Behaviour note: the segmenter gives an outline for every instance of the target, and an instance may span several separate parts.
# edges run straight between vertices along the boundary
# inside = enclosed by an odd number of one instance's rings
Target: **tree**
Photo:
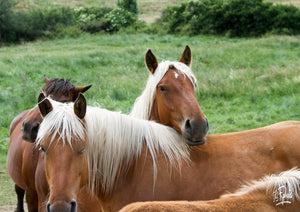
[[[118,0],[118,6],[125,9],[126,10],[135,14],[137,14],[138,13],[137,2],[136,0]]]

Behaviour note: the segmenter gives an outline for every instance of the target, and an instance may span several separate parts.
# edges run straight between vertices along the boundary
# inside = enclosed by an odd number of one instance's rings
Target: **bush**
[[[0,0],[0,42],[2,41],[6,42],[10,42],[15,40],[15,33],[14,33],[12,21],[13,19],[12,7],[14,6],[14,2],[11,0]]]
[[[262,0],[232,0],[225,4],[224,3],[223,12],[224,15],[223,20],[224,31],[235,37],[238,36],[258,36],[266,33],[266,32],[271,30],[271,25],[270,16],[268,12],[269,8],[271,7],[271,3],[263,3]]]
[[[114,32],[118,31],[123,27],[125,28],[135,23],[137,19],[136,15],[122,8],[116,8],[109,13],[104,16],[105,20],[106,31],[109,32]]]
[[[75,9],[76,18],[76,22],[81,30],[87,32],[92,33],[96,33],[101,31],[105,31],[106,27],[107,29],[107,24],[104,18],[105,15],[112,11],[112,9],[107,7],[101,8],[92,7],[86,8],[81,7],[77,9]]]
[[[281,34],[299,34],[300,32],[300,10],[297,8],[293,6],[281,5],[277,5],[272,7],[271,6],[269,13],[270,13],[270,17],[272,20],[272,28],[273,32]]]
[[[104,7],[103,8],[97,7],[87,7],[85,8],[82,7],[74,9],[76,18],[76,23],[80,25],[83,24],[91,23],[92,22],[99,21],[108,13],[112,11],[112,8]]]
[[[218,32],[222,32],[223,31],[224,23],[222,23],[222,21],[224,17],[222,3],[224,2],[221,0],[202,0],[204,1],[194,2],[190,2],[187,6],[186,10],[189,15],[188,19],[186,20],[190,20],[190,33],[193,34],[214,34]]]
[[[119,1],[118,2],[118,7],[122,8],[134,14],[138,14],[138,12],[137,1],[135,0],[121,0]]]
[[[194,34],[226,34],[230,36],[259,36],[269,32],[292,34],[299,34],[300,29],[300,10],[294,6],[280,5],[273,6],[271,3],[263,3],[262,0],[230,0],[226,1],[222,0],[199,0],[195,1],[185,2],[177,6],[169,7],[163,11],[162,19],[158,23],[166,25],[168,33]]]
[[[36,39],[56,30],[56,26],[62,26],[66,27],[69,26],[74,25],[74,11],[69,8],[57,8],[53,9],[38,9],[26,11],[21,10],[13,12],[9,11],[6,16],[0,16],[6,18],[2,20],[0,19],[1,23],[3,23],[0,27],[6,25],[10,27],[3,28],[6,30],[1,30],[1,34],[3,34],[6,42],[17,42],[21,40],[28,40],[30,41]],[[5,1],[7,0],[0,0]]]
[[[168,33],[177,33],[181,32],[181,28],[186,24],[188,24],[186,17],[187,17],[187,12],[185,12],[185,11],[187,7],[187,3],[182,3],[181,5],[177,6],[168,7],[163,11],[161,20],[158,20],[158,22],[162,22],[159,24],[167,23]]]

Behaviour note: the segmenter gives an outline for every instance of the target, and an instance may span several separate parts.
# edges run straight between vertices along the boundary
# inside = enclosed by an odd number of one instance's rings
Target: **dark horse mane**
[[[69,81],[72,79],[69,79],[55,78],[46,83],[42,90],[46,97],[47,96],[49,95],[53,96],[57,96],[62,94],[66,96],[70,96],[70,91],[74,90],[75,86]]]

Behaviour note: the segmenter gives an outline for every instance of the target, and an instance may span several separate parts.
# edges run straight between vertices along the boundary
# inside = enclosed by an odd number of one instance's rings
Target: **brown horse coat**
[[[48,130],[56,126],[60,130],[64,126],[70,128],[71,132],[87,132],[87,156],[90,166],[90,182],[105,211],[117,211],[127,204],[138,201],[171,200],[206,200],[218,198],[222,194],[226,192],[233,192],[246,182],[260,178],[267,174],[278,173],[299,165],[300,161],[300,145],[298,141],[300,136],[300,122],[284,122],[262,128],[241,132],[207,136],[207,141],[204,145],[188,147],[190,161],[182,161],[181,169],[175,167],[180,158],[174,157],[175,164],[171,165],[170,154],[163,151],[172,149],[176,152],[181,148],[184,152],[184,146],[173,149],[176,143],[179,144],[177,139],[171,142],[160,141],[155,145],[158,149],[153,151],[154,142],[137,140],[135,133],[152,123],[140,120],[138,122],[131,117],[93,107],[87,107],[87,114],[84,119],[88,127],[86,131],[70,125],[73,118],[64,124],[68,119],[64,118],[59,125],[53,123],[50,117],[45,123],[40,138],[41,145],[50,146],[51,151],[63,152],[62,145],[49,145]],[[67,114],[71,114],[72,106],[56,103],[59,107],[51,117],[63,116],[61,111],[68,110]],[[149,138],[159,136],[167,129],[163,126],[154,129],[146,134]],[[69,167],[74,159],[60,160],[49,155],[48,161],[55,164],[65,162]],[[50,190],[50,202],[56,203],[58,193],[52,194]],[[71,146],[76,150],[77,141],[72,142],[73,137],[69,137]],[[70,173],[64,171],[59,173],[67,179]],[[86,110],[83,104],[81,108],[75,108],[80,111]],[[157,169],[153,169],[155,160]],[[61,136],[57,141],[63,140]],[[86,136],[80,136],[83,140]],[[164,130],[157,132],[160,128]],[[96,177],[95,182],[92,177]],[[62,187],[60,190],[66,191]],[[65,185],[56,185],[52,187]]]
[[[40,123],[42,119],[38,108],[37,107],[24,111],[15,117],[10,126],[10,139],[8,148],[7,165],[8,172],[15,183],[18,196],[18,209],[22,211],[24,191],[21,195],[22,189],[26,191],[26,199],[29,211],[38,211],[38,198],[36,188],[36,179],[41,180],[45,178],[44,175],[37,175],[37,173],[43,173],[43,157],[33,143],[24,140],[22,132],[22,125],[27,121]],[[78,93],[87,91],[92,86],[80,87],[76,87],[69,82],[69,80],[58,79],[50,80],[45,75],[45,84],[42,90],[47,96],[50,96],[58,101],[73,101],[78,95]]]
[[[243,188],[239,191],[233,194],[225,195],[218,199],[207,201],[165,201],[139,202],[130,204],[121,209],[120,212],[141,212],[146,211],[151,212],[160,211],[171,212],[175,211],[179,212],[194,211],[208,212],[212,211],[227,212],[241,211],[246,212],[258,212],[262,211],[275,212],[283,211],[288,212],[297,212],[300,208],[299,188],[300,178],[300,171],[295,169],[294,169],[280,173],[278,176],[272,175],[266,177],[260,181],[257,181]]]

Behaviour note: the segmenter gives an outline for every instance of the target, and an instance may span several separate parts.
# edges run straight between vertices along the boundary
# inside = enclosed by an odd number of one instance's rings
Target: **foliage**
[[[76,21],[79,25],[101,20],[106,14],[112,11],[112,8],[106,7],[80,7],[74,9],[76,17]]]
[[[122,8],[134,14],[138,14],[137,0],[119,0],[118,3],[118,7]]]
[[[12,9],[14,5],[14,1],[10,0],[0,0],[0,42],[3,41],[9,42],[15,40],[15,35],[12,24],[13,17],[12,16]]]
[[[8,13],[10,18],[7,20],[7,16],[4,22],[10,26],[9,30],[4,31],[3,36],[4,34],[4,41],[13,42],[17,42],[21,40],[25,40],[27,41],[34,40],[45,35],[49,37],[49,33],[50,34],[55,31],[57,26],[62,26],[66,27],[74,24],[74,12],[69,8],[54,8],[52,9],[34,9],[26,11],[21,10],[15,11],[11,11]]]
[[[123,27],[125,28],[135,23],[137,19],[136,15],[122,8],[119,7],[114,9],[109,13],[104,16],[104,17],[106,21],[106,29],[104,29],[108,32],[114,32],[118,31]]]
[[[275,33],[284,34],[291,34],[289,35],[295,34],[299,34],[300,32],[300,10],[297,8],[292,6],[282,5],[276,5],[272,7],[271,7],[269,12],[272,20],[273,25],[272,29]]]
[[[105,31],[107,24],[106,19],[105,21],[104,16],[112,11],[112,8],[104,7],[81,7],[76,9],[75,10],[76,18],[76,22],[80,29],[83,31],[91,33],[96,33],[101,31]]]
[[[230,0],[226,1],[222,0],[194,0],[196,1],[185,2],[177,6],[168,7],[164,12],[160,22],[166,24],[169,33],[173,33],[190,34],[194,35],[199,34],[226,34],[231,37],[252,36],[259,36],[267,33],[268,32],[276,32],[292,34],[298,34],[300,30],[300,26],[299,22],[300,18],[300,10],[294,6],[280,5],[273,5],[270,3],[265,3],[261,0]]]

